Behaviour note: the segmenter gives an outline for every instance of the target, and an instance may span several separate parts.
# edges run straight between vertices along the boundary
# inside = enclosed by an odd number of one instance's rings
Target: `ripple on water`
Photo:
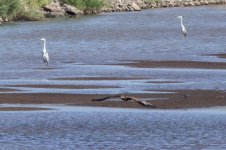
[[[26,149],[32,148],[39,149],[41,148],[46,149],[60,149],[65,148],[72,149],[76,148],[85,149],[111,149],[113,148],[120,149],[198,149],[202,148],[207,149],[222,149],[226,148],[225,134],[224,129],[226,123],[225,114],[225,110],[211,110],[206,109],[200,110],[186,110],[166,111],[157,110],[150,111],[146,110],[126,109],[106,109],[79,107],[70,107],[68,112],[66,107],[60,111],[54,110],[39,112],[1,112],[1,126],[0,133],[2,138],[0,139],[1,148],[17,149],[21,148]]]

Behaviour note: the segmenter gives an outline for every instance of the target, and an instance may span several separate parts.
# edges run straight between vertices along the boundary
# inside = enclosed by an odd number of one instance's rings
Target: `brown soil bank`
[[[222,91],[198,90],[187,90],[183,91],[181,90],[179,91],[166,91],[168,92],[172,92],[174,93],[146,94],[129,94],[127,95],[132,96],[149,101],[154,105],[157,107],[149,109],[177,109],[192,108],[196,108],[216,106],[226,106],[226,93]],[[150,107],[145,107],[131,101],[122,101],[119,99],[109,99],[104,101],[98,102],[91,101],[92,99],[101,98],[110,95],[93,95],[71,94],[46,94],[42,93],[38,94],[8,94],[0,94],[0,104],[6,103],[37,104],[62,104],[80,106],[88,106],[109,107],[132,108],[148,108]]]
[[[191,61],[152,61],[141,60],[137,61],[131,61],[131,63],[129,63],[119,64],[122,65],[131,67],[144,68],[187,68],[204,69],[226,69],[226,63],[224,62],[209,62]]]
[[[32,107],[0,107],[0,111],[34,111],[47,110],[51,110],[47,108],[42,108]]]

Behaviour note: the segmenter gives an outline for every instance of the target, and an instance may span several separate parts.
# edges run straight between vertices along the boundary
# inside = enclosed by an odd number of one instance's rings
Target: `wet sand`
[[[203,69],[226,69],[226,63],[222,62],[207,62],[189,61],[146,61],[141,60],[137,61],[132,62],[134,63],[130,63],[120,64],[122,65],[131,67],[142,68],[186,68]]]
[[[48,108],[43,108],[33,107],[0,107],[0,111],[33,111],[48,110],[52,110]]]
[[[215,54],[211,56],[217,56],[219,58],[226,58],[226,54],[222,53],[220,54]]]
[[[43,93],[36,94],[16,93],[0,93],[0,104],[6,103],[37,104],[61,104],[79,106],[88,106],[109,107],[132,108],[148,108],[131,101],[122,101],[119,99],[111,99],[104,101],[99,102],[95,102],[91,101],[93,99],[102,98],[110,95],[99,95],[95,94],[91,95],[77,94],[67,94],[53,93],[49,94]],[[128,94],[126,95],[131,96],[146,100],[151,99],[150,102],[157,107],[153,109],[175,109],[196,108],[216,106],[226,106],[226,94],[224,91],[204,90],[178,90],[176,91],[157,91],[160,92],[174,92],[172,93],[144,94]],[[122,64],[130,67],[153,68],[190,68],[213,69],[226,69],[226,63],[220,62],[204,62],[182,61],[162,61],[158,62],[146,61],[135,61],[134,63]],[[44,88],[54,88],[73,89],[110,88],[108,87],[91,86],[67,85],[13,85],[10,87],[21,87]],[[110,80],[126,80],[127,78],[90,77],[72,78],[63,78],[56,78],[51,80]],[[29,109],[27,108],[8,108],[0,108],[0,110],[24,110]],[[3,87],[0,91],[5,92],[11,89],[3,89]],[[30,109],[36,109],[38,108],[28,108]],[[131,79],[138,79],[136,78],[128,78]]]
[[[47,88],[62,89],[91,89],[106,88],[119,88],[115,86],[103,86],[87,85],[88,86],[84,85],[52,85],[44,84],[42,85],[7,85],[10,87],[18,87],[33,88]]]
[[[94,102],[90,100],[100,98],[110,95],[93,95],[71,94],[48,94],[44,93],[36,94],[22,94],[18,93],[12,94],[8,94],[0,94],[0,102],[1,104],[5,103],[9,103],[13,104],[17,103],[24,104],[61,104],[79,106],[88,106],[109,107],[132,108],[148,108],[131,101],[122,101],[116,98],[103,101],[99,102]],[[152,94],[126,94],[129,96],[133,96],[142,99],[146,100],[151,99],[150,102],[157,107],[153,109],[177,109],[192,108],[196,108],[216,106],[226,106],[226,93],[222,91],[197,90],[193,91],[187,90],[189,91],[165,91],[168,92],[174,92],[176,93]],[[185,95],[187,95],[186,97],[185,99]],[[152,109],[154,108],[149,108]]]
[[[63,77],[61,78],[52,78],[49,80],[131,80],[138,79],[136,80],[142,79],[146,79],[144,78],[125,78],[111,77]]]
[[[20,90],[8,88],[0,88],[0,92],[13,92],[18,91]]]

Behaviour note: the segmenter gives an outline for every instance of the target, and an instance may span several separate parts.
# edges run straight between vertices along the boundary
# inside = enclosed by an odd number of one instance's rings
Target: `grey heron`
[[[185,38],[187,35],[187,31],[183,23],[183,17],[181,16],[177,16],[177,18],[181,20],[181,32]]]
[[[49,56],[48,52],[46,48],[46,39],[45,38],[43,38],[39,40],[42,40],[44,44],[43,43],[43,48],[42,57],[44,62],[48,67],[49,60]]]

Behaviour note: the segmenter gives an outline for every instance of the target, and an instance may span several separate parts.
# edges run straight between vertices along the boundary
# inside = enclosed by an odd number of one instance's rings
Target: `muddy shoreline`
[[[128,61],[132,63],[119,64],[121,65],[138,68],[185,68],[202,69],[226,69],[226,63],[224,62],[209,62],[191,61],[154,61],[138,60],[139,61],[130,60]],[[225,56],[222,53],[221,57]]]
[[[87,106],[108,107],[131,108],[149,108],[140,105],[136,103],[130,101],[126,102],[119,99],[112,99],[100,102],[96,102],[90,101],[93,99],[102,98],[106,96],[111,96],[106,94],[72,94],[50,93],[21,93],[15,88],[19,87],[44,88],[67,89],[85,89],[108,88],[115,88],[112,86],[94,86],[86,85],[88,86],[80,85],[50,85],[46,84],[44,85],[13,85],[2,87],[0,90],[1,91],[0,98],[0,104],[61,104],[77,106]],[[146,94],[132,94],[128,93],[125,95],[131,96],[145,100],[147,100],[157,107],[153,109],[176,109],[197,108],[217,106],[226,106],[226,91],[210,90],[174,90],[176,91],[168,90],[156,91],[164,93]],[[132,63],[124,64],[117,64],[130,67],[141,68],[188,68],[211,69],[226,69],[226,63],[222,62],[204,62],[182,61],[162,61],[158,62],[139,60],[141,61],[132,61]],[[61,77],[63,78],[49,79],[52,80],[95,80],[99,81],[104,80],[109,80],[109,82],[115,80],[126,80],[127,78],[101,77],[83,77],[71,78]],[[21,108],[16,108],[18,109],[8,107],[10,108],[0,108],[0,110],[24,110]],[[128,78],[128,80],[138,79],[135,77],[133,78]],[[16,90],[18,93],[12,93]]]
[[[107,100],[100,102],[95,102],[91,100],[93,99],[102,98],[109,95],[104,94],[100,95],[92,94],[94,95],[72,94],[61,94],[57,93],[49,94],[44,93],[34,94],[15,93],[10,94],[4,93],[0,94],[0,104],[6,104],[4,103],[11,104],[61,104],[77,106],[85,106],[108,107],[128,108],[161,109],[178,109],[195,108],[199,108],[217,106],[226,106],[226,93],[223,91],[199,90],[180,90],[176,91],[163,91],[171,93],[167,93],[161,94],[163,93],[153,94],[127,94],[127,95],[139,98],[150,102],[157,107],[151,108],[142,106],[136,103],[130,101],[126,102],[121,100],[117,98]]]
[[[48,108],[31,107],[0,107],[0,111],[39,111],[43,110],[41,111],[46,110],[52,110]]]

